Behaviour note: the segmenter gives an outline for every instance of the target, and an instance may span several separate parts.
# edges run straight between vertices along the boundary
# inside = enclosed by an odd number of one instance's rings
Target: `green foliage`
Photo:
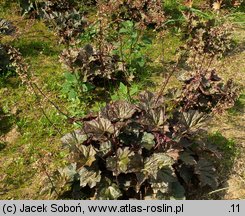
[[[116,92],[112,95],[111,94],[111,99],[114,101],[119,100],[123,100],[132,101],[135,95],[136,96],[138,94],[140,89],[139,90],[139,86],[138,84],[134,84],[134,83],[129,87],[125,85],[122,83],[120,83],[118,88]]]
[[[121,22],[120,25],[119,33],[117,41],[115,41],[116,50],[114,52],[118,55],[119,55],[122,60],[126,62],[126,70],[127,70],[130,77],[130,80],[134,78],[135,76],[139,78],[139,74],[142,74],[145,69],[146,64],[148,60],[146,55],[144,54],[144,50],[152,44],[152,42],[150,38],[146,35],[142,35],[141,31],[137,30],[137,29],[134,22],[128,20],[128,21]]]
[[[120,23],[118,33],[113,33],[111,38],[105,38],[106,42],[101,42],[99,37],[93,38],[94,32],[96,32],[96,28],[90,28],[85,31],[83,39],[86,41],[94,40],[98,47],[98,49],[89,44],[86,45],[82,48],[69,48],[63,51],[60,57],[60,59],[68,68],[70,72],[77,74],[78,87],[84,86],[84,85],[104,88],[106,90],[115,91],[119,86],[118,95],[130,97],[129,92],[126,93],[122,88],[132,82],[135,77],[140,78],[146,71],[145,67],[148,60],[143,51],[151,44],[151,39],[141,34],[135,27],[134,23],[130,21],[125,21]],[[78,88],[76,94],[81,96],[81,92],[85,92],[80,88]],[[133,88],[132,87],[131,94],[135,94],[138,90]],[[110,30],[115,31],[114,26]],[[98,31],[97,34],[101,34]],[[111,47],[114,47],[111,51]],[[113,96],[115,100],[115,96]]]
[[[241,111],[242,113],[245,107],[245,94],[243,93],[241,93],[241,94],[237,100],[235,102],[234,106],[228,110],[228,113],[232,115],[237,115],[241,113]]]
[[[210,134],[209,135],[207,138],[209,143],[214,143],[217,148],[220,152],[223,152],[223,159],[224,159],[220,165],[223,169],[228,170],[232,165],[235,159],[239,154],[239,150],[237,149],[235,141],[231,139],[226,139],[221,133],[217,131],[217,132]]]
[[[62,90],[61,91],[62,95],[67,96],[70,101],[75,101],[73,100],[79,99],[80,95],[83,93],[85,93],[91,91],[93,88],[93,86],[88,83],[83,83],[79,81],[78,74],[73,74],[66,72],[65,74],[64,72],[65,81],[62,86]]]

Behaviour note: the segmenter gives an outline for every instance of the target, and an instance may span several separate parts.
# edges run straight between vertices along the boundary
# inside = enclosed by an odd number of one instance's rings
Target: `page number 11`
[[[236,204],[232,204],[231,207],[232,210],[228,211],[231,212],[239,212],[240,208],[239,210],[239,204],[235,205]]]

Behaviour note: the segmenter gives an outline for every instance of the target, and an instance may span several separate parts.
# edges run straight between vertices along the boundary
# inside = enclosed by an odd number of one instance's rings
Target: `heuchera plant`
[[[199,110],[199,106],[192,109],[184,109],[183,105],[185,100],[171,98],[146,91],[139,94],[136,104],[120,100],[107,104],[97,115],[90,114],[82,120],[83,126],[82,128],[66,135],[62,138],[63,144],[69,148],[70,153],[69,157],[70,165],[60,170],[53,176],[52,180],[56,186],[57,195],[62,197],[62,193],[69,191],[70,198],[89,199],[168,199],[183,199],[192,190],[202,187],[209,187],[214,189],[219,185],[213,161],[219,154],[217,149],[213,143],[207,143],[203,136],[203,125],[211,116],[210,112]]]
[[[82,48],[71,48],[64,50],[60,56],[61,62],[65,64],[72,73],[78,73],[80,82],[88,83],[94,86],[98,86],[105,87],[106,90],[111,86],[117,83],[119,84],[119,81],[126,80],[122,62],[120,61],[119,56],[114,54],[108,53],[102,53],[95,49],[91,45],[87,44]]]

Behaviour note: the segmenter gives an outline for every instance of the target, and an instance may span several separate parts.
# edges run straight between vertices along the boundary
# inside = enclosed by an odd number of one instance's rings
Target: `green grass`
[[[37,165],[39,160],[48,157],[47,165],[51,171],[52,167],[60,167],[63,163],[66,154],[62,151],[60,139],[61,135],[71,131],[74,127],[67,122],[66,118],[59,113],[47,100],[41,100],[27,90],[15,76],[5,76],[0,78],[0,103],[4,110],[4,118],[1,118],[1,135],[3,135],[3,139],[13,140],[7,143],[1,140],[0,151],[0,199],[11,199],[36,198],[41,196],[37,193],[40,189],[41,180],[39,175],[43,172]],[[26,62],[30,65],[30,69],[37,78],[36,82],[46,95],[60,107],[63,109],[69,105],[67,101],[59,98],[62,83],[64,70],[59,62],[58,55],[64,47],[58,46],[57,41],[53,33],[40,21],[36,21],[31,25],[25,20],[14,15],[15,23],[22,34],[16,41],[8,41],[22,52]],[[49,120],[42,113],[43,108]],[[59,128],[59,133],[56,128]]]
[[[238,99],[235,103],[234,107],[232,107],[232,108],[228,110],[228,113],[231,115],[236,115],[236,116],[241,114],[245,109],[245,93],[242,93]]]

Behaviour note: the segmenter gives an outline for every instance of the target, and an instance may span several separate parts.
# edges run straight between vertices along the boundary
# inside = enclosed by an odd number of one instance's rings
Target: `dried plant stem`
[[[176,71],[177,67],[178,68],[180,61],[187,51],[184,54],[179,57],[173,68],[171,72],[167,74],[167,76],[163,79],[165,79],[161,87],[156,99],[155,104],[157,104],[157,103],[162,95],[163,95],[164,91],[166,88],[170,80],[170,79]]]

